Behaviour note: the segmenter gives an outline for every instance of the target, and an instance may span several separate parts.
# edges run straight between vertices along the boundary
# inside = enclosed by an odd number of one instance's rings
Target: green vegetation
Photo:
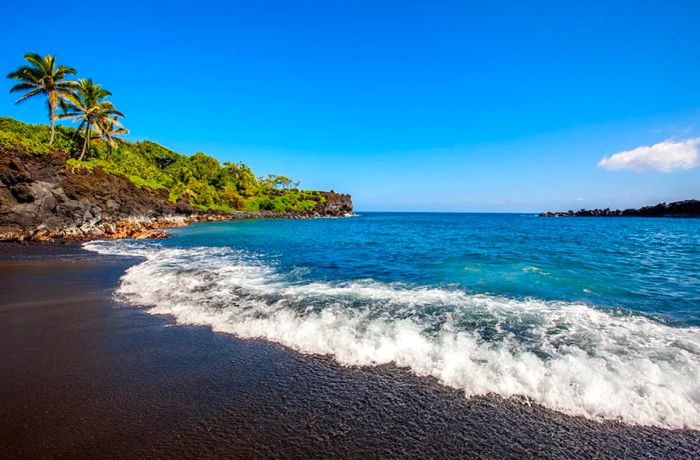
[[[8,78],[21,81],[9,91],[28,91],[17,102],[39,95],[47,96],[50,125],[29,125],[7,117],[0,117],[0,148],[13,149],[34,154],[56,154],[62,151],[68,153],[67,167],[72,168],[103,168],[107,173],[124,175],[137,186],[168,190],[170,201],[186,198],[194,206],[207,211],[310,211],[326,199],[318,192],[298,190],[299,184],[284,176],[270,175],[260,179],[243,163],[221,163],[215,158],[199,153],[190,156],[177,153],[153,142],[127,142],[120,137],[127,132],[118,118],[125,116],[107,99],[111,93],[90,79],[66,80],[66,76],[76,74],[75,69],[63,65],[57,66],[55,56],[47,55],[42,59],[38,54],[28,53],[24,59],[29,63],[8,74]],[[66,126],[55,126],[55,119],[68,119],[77,124],[77,128]]]
[[[319,192],[297,190],[298,184],[283,176],[270,175],[264,178],[257,178],[249,167],[242,163],[226,163],[222,165],[213,157],[200,153],[189,156],[177,153],[153,142],[148,141],[132,142],[121,140],[118,149],[111,149],[108,143],[91,144],[89,157],[82,160],[72,158],[67,161],[67,166],[74,169],[102,167],[107,173],[126,175],[136,186],[168,190],[171,202],[181,198],[188,198],[191,204],[203,210],[231,211],[235,210],[256,211],[309,211],[325,199]],[[71,127],[56,126],[54,146],[49,144],[50,128],[45,125],[30,125],[5,117],[0,117],[0,148],[20,150],[27,153],[40,154],[55,154],[60,151],[72,152],[80,150],[84,144],[83,132]]]

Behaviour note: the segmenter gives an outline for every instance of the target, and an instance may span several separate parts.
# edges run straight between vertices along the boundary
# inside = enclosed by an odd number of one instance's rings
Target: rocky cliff
[[[700,200],[685,200],[671,203],[662,203],[652,206],[648,206],[637,209],[616,210],[604,209],[595,209],[589,210],[583,209],[576,211],[548,212],[538,214],[543,217],[700,217]]]
[[[66,166],[66,154],[36,155],[0,148],[0,241],[13,241],[68,239],[81,239],[165,236],[162,227],[185,225],[190,222],[212,220],[229,220],[247,218],[297,218],[342,216],[352,213],[351,196],[332,192],[322,192],[322,199],[312,211],[287,213],[257,212],[206,213],[191,206],[188,201],[182,199],[174,203],[168,201],[168,191],[137,187],[124,176],[109,174],[101,169],[72,169]]]

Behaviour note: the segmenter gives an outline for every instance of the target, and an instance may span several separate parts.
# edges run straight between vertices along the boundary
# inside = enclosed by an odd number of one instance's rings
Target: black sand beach
[[[244,341],[203,328],[176,326],[167,318],[155,317],[112,300],[112,292],[123,270],[133,263],[134,259],[99,256],[70,245],[32,246],[2,245],[0,253],[0,457],[5,458],[339,458],[700,458],[700,432],[602,423],[566,416],[542,408],[496,398],[465,399],[463,395],[390,366],[375,368],[343,368],[327,358],[301,355],[264,341]]]

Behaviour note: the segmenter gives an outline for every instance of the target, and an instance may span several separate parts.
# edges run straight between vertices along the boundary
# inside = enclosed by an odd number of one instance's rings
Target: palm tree
[[[128,130],[124,128],[118,120],[118,116],[114,114],[111,118],[107,117],[100,120],[96,123],[96,130],[105,142],[108,148],[108,158],[111,162],[113,150],[117,148],[118,142],[122,140],[121,135],[128,133]]]
[[[66,79],[66,75],[76,74],[76,69],[63,65],[56,65],[56,57],[48,54],[43,58],[35,53],[26,53],[24,59],[30,64],[21,66],[15,71],[7,75],[7,78],[21,81],[10,89],[10,92],[28,91],[17,100],[16,104],[38,95],[46,95],[47,99],[50,125],[50,137],[49,144],[53,144],[55,128],[55,112],[57,106],[75,86],[76,82]]]
[[[83,145],[79,160],[82,160],[89,147],[91,137],[94,128],[100,133],[100,126],[110,123],[113,117],[124,117],[122,113],[116,110],[111,101],[104,100],[112,94],[100,85],[93,83],[92,79],[79,79],[75,91],[66,96],[65,112],[59,116],[62,118],[72,118],[74,122],[81,122],[77,130],[85,129],[85,133]]]

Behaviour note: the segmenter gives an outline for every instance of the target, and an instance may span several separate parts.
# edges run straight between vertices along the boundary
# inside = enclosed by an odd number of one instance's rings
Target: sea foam
[[[584,304],[472,294],[459,289],[378,282],[370,279],[347,282],[312,282],[295,278],[259,261],[254,255],[228,248],[199,248],[177,249],[134,242],[88,242],[85,248],[102,253],[146,257],[142,262],[126,270],[116,293],[124,301],[147,308],[150,313],[171,315],[178,323],[209,326],[215,331],[233,334],[242,338],[265,338],[303,353],[329,355],[343,365],[367,366],[390,363],[407,368],[419,376],[432,376],[445,385],[464,391],[466,396],[496,394],[506,397],[519,396],[554,410],[601,420],[611,419],[633,424],[700,429],[700,327],[671,327],[648,317],[619,311],[598,309]]]

